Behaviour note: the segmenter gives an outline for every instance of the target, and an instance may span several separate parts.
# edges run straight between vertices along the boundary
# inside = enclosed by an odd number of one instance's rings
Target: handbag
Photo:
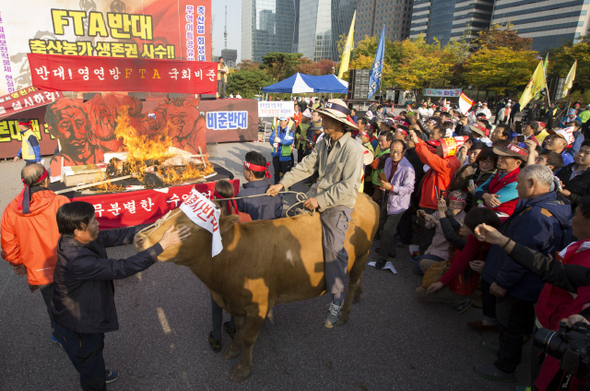
[[[428,268],[423,277],[422,284],[422,288],[426,289],[433,283],[438,282],[450,268],[450,263],[447,259],[443,261],[437,262],[433,264]]]

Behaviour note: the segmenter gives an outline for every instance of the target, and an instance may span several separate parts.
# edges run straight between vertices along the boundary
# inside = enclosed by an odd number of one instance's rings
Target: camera
[[[523,121],[515,121],[515,130],[517,133],[522,134],[522,130],[523,128],[522,123],[523,125]]]
[[[306,143],[309,148],[314,148],[316,144],[315,142],[309,139],[306,139]]]
[[[547,354],[559,360],[561,369],[568,373],[580,378],[586,378],[590,373],[590,325],[580,322],[576,323],[569,328],[565,322],[560,322],[559,331],[554,331],[542,328],[537,331],[533,338],[533,343]]]

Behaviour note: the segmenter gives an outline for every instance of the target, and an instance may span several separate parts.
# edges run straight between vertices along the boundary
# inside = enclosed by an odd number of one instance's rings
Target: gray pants
[[[395,234],[397,233],[397,227],[402,216],[405,211],[398,212],[400,213],[386,215],[384,226],[382,232],[381,231],[380,248],[379,253],[380,257],[386,260],[390,257],[395,258],[396,256]],[[387,209],[387,205],[385,205],[385,210]]]
[[[226,98],[226,84],[225,80],[222,79],[217,81],[217,88],[220,100],[222,98]]]
[[[325,279],[327,287],[327,292],[333,295],[342,293],[344,290],[344,284],[346,272],[348,264],[348,255],[344,247],[344,242],[346,233],[353,209],[345,206],[336,206],[327,209],[320,213],[320,217],[322,228],[322,243],[324,255],[325,273]]]

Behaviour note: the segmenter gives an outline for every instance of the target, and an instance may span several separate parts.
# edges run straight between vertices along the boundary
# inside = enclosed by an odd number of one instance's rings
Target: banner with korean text
[[[294,105],[293,101],[258,101],[258,117],[262,118],[269,117],[286,117],[288,118],[293,116],[295,112],[294,109]]]
[[[0,58],[2,62],[0,69],[0,96],[32,85],[26,54],[54,54],[86,57],[91,56],[145,59],[156,59],[198,61],[211,61],[211,0],[126,0],[122,1],[102,0],[62,0],[58,1],[28,0],[24,3],[16,1],[4,1],[0,10]]]
[[[217,90],[217,64],[213,62],[199,62],[168,60],[154,60],[101,57],[89,57],[28,54],[33,85],[44,90],[53,91],[125,91],[164,92],[194,94],[215,94]]]
[[[213,199],[215,181],[195,184],[178,186],[154,190],[144,190],[87,196],[77,197],[71,200],[89,202],[94,206],[96,218],[100,224],[101,229],[107,229],[124,227],[142,224],[151,224],[171,210],[178,208],[183,202],[189,198],[193,188],[209,199]],[[240,181],[236,179],[230,181],[234,187],[235,193],[239,192]]]
[[[424,96],[433,97],[446,97],[451,98],[460,96],[462,91],[461,89],[425,89]]]
[[[59,92],[41,91],[34,87],[28,87],[26,88],[0,97],[0,118],[6,117],[38,107],[46,105],[64,96]]]

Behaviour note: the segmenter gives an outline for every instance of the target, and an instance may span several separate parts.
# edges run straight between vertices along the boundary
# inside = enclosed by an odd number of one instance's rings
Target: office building
[[[409,38],[417,38],[420,34],[424,35],[428,43],[433,43],[435,38],[444,46],[452,39],[456,39],[465,38],[469,40],[477,37],[479,31],[485,30],[489,29],[491,19],[494,6],[494,0],[414,0]]]
[[[224,62],[227,66],[232,68],[236,66],[237,56],[237,50],[233,49],[223,49],[221,52],[221,57],[223,57],[224,61]]]
[[[547,0],[543,1],[523,0],[518,1],[510,0],[496,0],[493,12],[492,23],[506,25],[509,21],[520,36],[533,38],[533,50],[543,53],[553,47],[559,46],[567,42],[574,42],[581,36],[586,34],[589,28],[590,6],[588,0]]]
[[[241,58],[261,62],[262,56],[269,52],[281,52],[288,53],[292,52],[296,27],[297,15],[298,9],[296,6],[299,0],[242,0],[242,43]]]
[[[339,61],[339,55],[337,45],[341,36],[348,34],[353,15],[356,8],[357,0],[300,0],[299,14],[301,15],[298,28],[298,43],[296,51],[302,53],[304,57],[310,58],[314,61],[318,61],[322,59],[327,59],[335,61]]]
[[[403,40],[410,35],[410,26],[412,18],[412,10],[413,4],[419,0],[359,0],[357,4],[357,19],[355,25],[355,47],[367,36],[380,36],[383,27],[385,27],[385,35],[390,41],[399,40]]]

